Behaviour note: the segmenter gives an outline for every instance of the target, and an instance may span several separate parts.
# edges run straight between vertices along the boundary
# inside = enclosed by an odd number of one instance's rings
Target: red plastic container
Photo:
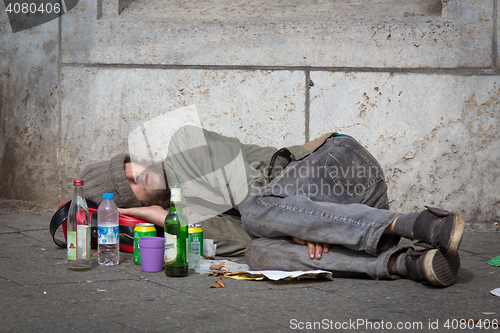
[[[137,223],[146,223],[146,221],[133,217],[121,214],[119,214],[120,241],[120,251],[128,252],[133,254],[134,248],[133,231]],[[97,208],[88,207],[92,223],[91,232],[92,235],[91,240],[91,249],[97,249]],[[63,232],[66,241],[67,225],[65,220],[62,224]],[[64,204],[59,207],[60,209]]]

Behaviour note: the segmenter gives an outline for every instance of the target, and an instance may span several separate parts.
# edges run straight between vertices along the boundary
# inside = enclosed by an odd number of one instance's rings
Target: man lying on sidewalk
[[[194,126],[185,126],[176,132],[169,144],[168,155],[159,167],[147,168],[131,161],[127,154],[118,155],[109,160],[88,165],[82,173],[85,197],[100,203],[103,192],[113,192],[121,213],[137,217],[162,227],[169,205],[169,193],[166,184],[180,183],[184,200],[184,209],[190,223],[201,223],[206,238],[215,239],[218,255],[236,255],[244,253],[247,264],[254,270],[299,270],[322,269],[330,271],[336,276],[364,273],[375,279],[392,279],[404,277],[442,287],[454,284],[460,265],[458,251],[464,228],[464,219],[462,215],[435,208],[429,208],[419,213],[399,213],[388,210],[387,188],[380,165],[370,153],[350,136],[330,133],[301,146],[294,146],[280,149],[243,144],[238,139],[226,137]],[[397,246],[401,237],[418,241],[419,250]]]

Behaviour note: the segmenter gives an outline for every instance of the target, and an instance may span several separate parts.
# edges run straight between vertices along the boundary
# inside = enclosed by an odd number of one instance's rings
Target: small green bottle
[[[188,223],[186,215],[182,212],[182,197],[180,187],[178,183],[173,183],[171,189],[170,210],[165,220],[165,254],[164,258],[165,262],[165,272],[167,276],[176,277],[188,276],[188,256],[187,252],[188,238]]]

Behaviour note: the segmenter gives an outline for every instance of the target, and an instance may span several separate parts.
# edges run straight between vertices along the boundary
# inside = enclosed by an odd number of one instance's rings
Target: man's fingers
[[[316,242],[304,241],[294,237],[292,237],[293,240],[299,244],[304,245],[302,244],[307,243],[308,249],[308,251],[310,259],[321,259],[323,253],[328,253],[329,251],[329,244],[327,244]]]
[[[293,241],[294,241],[298,244],[303,245],[307,244],[306,243],[304,240],[294,237],[292,237]]]
[[[132,208],[118,208],[118,212],[121,214],[128,215],[130,215],[130,209]],[[133,211],[132,212],[133,214]]]
[[[315,243],[313,242],[307,242],[308,250],[310,258],[310,259],[314,259],[315,257],[316,250]]]
[[[322,243],[312,242],[307,242],[308,247],[309,255],[311,259],[321,259],[323,251],[323,245]]]
[[[315,243],[315,249],[316,255],[316,259],[321,259],[323,251],[323,244],[321,243]]]

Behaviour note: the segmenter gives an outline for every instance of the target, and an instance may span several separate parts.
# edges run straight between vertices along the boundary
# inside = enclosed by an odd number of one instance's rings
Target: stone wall
[[[195,103],[204,127],[252,143],[280,146],[306,142],[330,130],[353,135],[378,158],[386,173],[392,208],[396,210],[419,210],[428,204],[464,213],[468,222],[489,224],[500,220],[499,84],[497,29],[497,0],[420,0],[407,3],[394,0],[372,2],[359,0],[255,1],[234,1],[215,5],[210,1],[80,0],[78,5],[59,19],[28,30],[12,33],[5,10],[0,13],[0,174],[2,181],[0,197],[33,201],[55,207],[70,196],[71,180],[78,176],[84,165],[127,150],[127,135],[136,127],[160,114]]]

